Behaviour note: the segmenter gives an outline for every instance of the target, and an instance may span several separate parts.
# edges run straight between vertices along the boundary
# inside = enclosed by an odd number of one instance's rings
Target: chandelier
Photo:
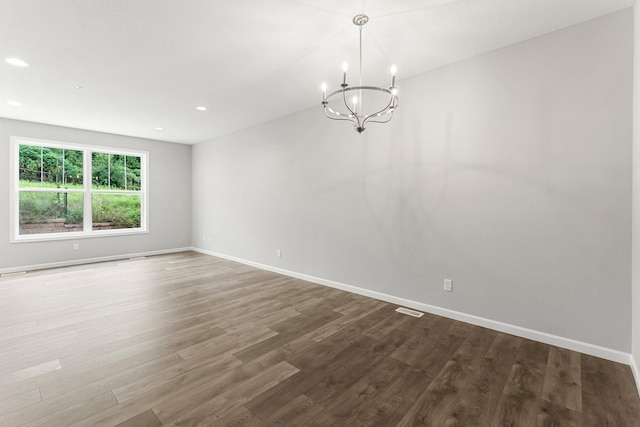
[[[365,124],[369,122],[376,123],[385,123],[391,120],[393,113],[398,105],[397,89],[395,85],[395,78],[396,68],[394,64],[391,68],[391,84],[390,88],[362,85],[362,28],[369,20],[368,15],[360,14],[354,17],[352,21],[359,28],[359,79],[358,86],[349,86],[347,82],[347,72],[348,66],[346,61],[343,65],[343,80],[340,88],[327,95],[327,86],[324,82],[322,86],[323,98],[322,103],[325,114],[331,120],[347,120],[352,122],[356,131],[361,134],[365,129]],[[366,112],[365,105],[370,108],[370,112]]]

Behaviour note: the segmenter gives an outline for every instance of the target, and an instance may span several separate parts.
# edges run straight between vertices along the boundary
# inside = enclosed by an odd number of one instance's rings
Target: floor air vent
[[[422,317],[424,313],[406,308],[402,307],[398,307],[395,311],[403,314],[409,315],[415,317]]]

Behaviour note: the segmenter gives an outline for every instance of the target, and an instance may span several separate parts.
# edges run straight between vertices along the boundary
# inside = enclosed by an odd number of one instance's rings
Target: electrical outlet
[[[74,243],[73,246],[73,250],[79,250],[79,243]]]
[[[444,290],[450,292],[452,292],[452,280],[450,279],[444,279]]]

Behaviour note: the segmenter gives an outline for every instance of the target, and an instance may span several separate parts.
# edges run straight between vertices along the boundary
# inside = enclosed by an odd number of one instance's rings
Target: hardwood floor
[[[417,318],[395,312],[394,305],[192,252],[34,272],[0,278],[0,426],[259,426],[640,426],[640,399],[628,366],[429,314]]]

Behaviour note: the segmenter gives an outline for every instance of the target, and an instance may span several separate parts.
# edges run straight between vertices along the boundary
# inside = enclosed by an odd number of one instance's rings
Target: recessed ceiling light
[[[5,102],[8,103],[6,104],[13,106],[22,106],[22,103],[16,101],[12,101],[10,100]]]
[[[12,65],[19,67],[27,67],[30,65],[29,64],[22,60],[17,58],[6,58],[6,62]]]
[[[154,129],[157,131],[162,131],[165,129],[161,127],[155,127]]]
[[[196,109],[200,111],[206,111],[207,109],[206,107],[202,106],[197,106]]]

